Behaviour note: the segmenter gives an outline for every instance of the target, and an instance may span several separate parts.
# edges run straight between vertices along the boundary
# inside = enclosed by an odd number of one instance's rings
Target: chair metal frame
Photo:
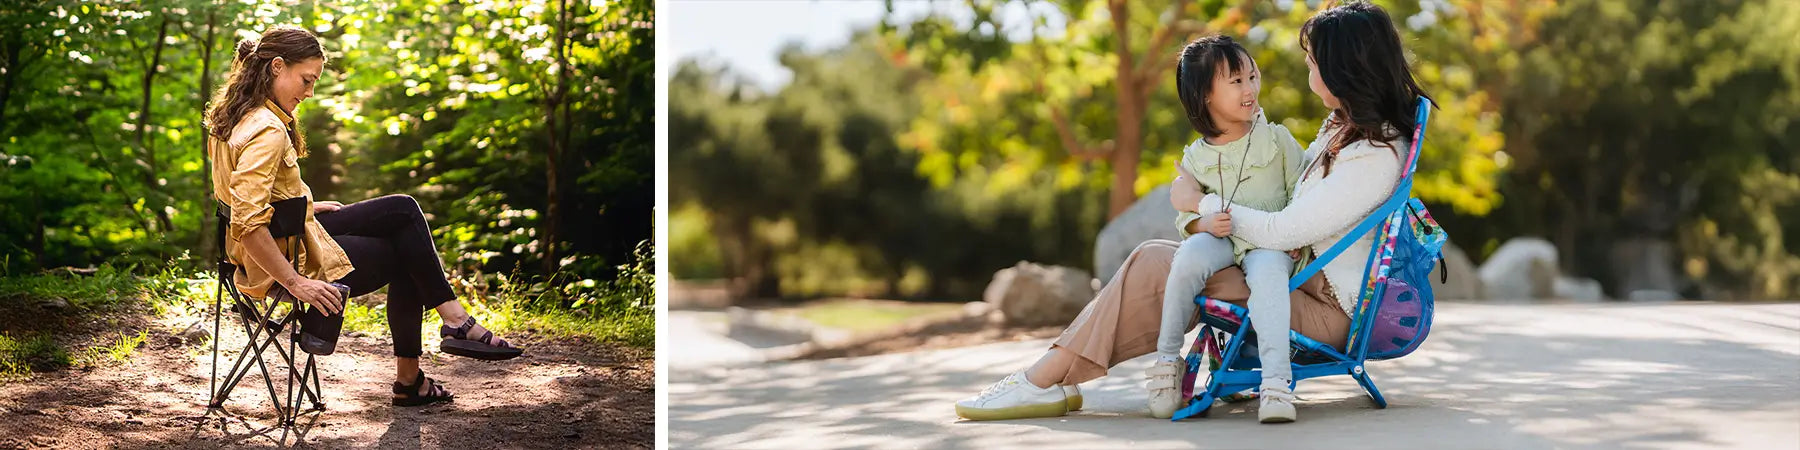
[[[314,355],[299,350],[294,342],[300,331],[298,319],[308,306],[297,301],[285,302],[273,293],[264,299],[253,299],[238,290],[234,278],[237,267],[222,250],[216,265],[217,282],[213,307],[214,325],[212,344],[212,373],[209,390],[208,413],[222,412],[233,391],[255,368],[260,372],[278,420],[278,426],[293,426],[302,413],[303,401],[311,404],[305,411],[317,412],[325,410],[322,386]],[[249,338],[221,381],[219,372],[220,330],[223,319],[223,298],[231,296],[234,316]],[[222,247],[229,220],[229,206],[219,203],[215,214],[219,222],[216,235]],[[297,248],[305,231],[297,231],[289,241],[288,255],[297,255]],[[284,368],[286,373],[284,394],[277,392],[274,374]],[[270,347],[276,351],[280,363],[273,372],[264,354]],[[284,347],[279,341],[286,330],[287,342]],[[290,305],[286,308],[280,308],[284,302]],[[298,269],[297,261],[289,259]],[[277,286],[270,289],[283,289]]]

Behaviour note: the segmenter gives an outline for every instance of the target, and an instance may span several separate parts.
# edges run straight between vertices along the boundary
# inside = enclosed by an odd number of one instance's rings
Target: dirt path
[[[210,344],[186,344],[169,332],[173,325],[140,316],[125,322],[151,322],[149,337],[130,360],[93,369],[62,370],[0,385],[0,448],[202,448],[291,445],[330,448],[651,448],[655,441],[654,358],[648,351],[563,339],[548,339],[525,330],[505,337],[529,350],[525,356],[511,361],[489,362],[438,354],[432,341],[421,364],[425,371],[457,393],[455,403],[419,408],[396,408],[389,404],[393,365],[388,337],[343,337],[336,354],[319,358],[327,411],[304,415],[292,430],[271,427],[275,415],[259,372],[253,370],[225,405],[230,417],[205,414],[211,358]],[[225,349],[235,350],[232,330],[225,329]],[[278,394],[284,378],[276,374]],[[278,360],[270,350],[268,361]]]

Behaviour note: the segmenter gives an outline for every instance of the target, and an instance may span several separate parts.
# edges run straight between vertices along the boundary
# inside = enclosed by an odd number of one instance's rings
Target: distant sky
[[[716,63],[723,63],[765,88],[773,89],[786,84],[792,75],[776,61],[777,52],[789,42],[798,42],[809,49],[829,48],[846,42],[853,30],[878,23],[886,8],[881,0],[669,0],[658,13],[657,46],[668,48],[677,58],[657,60],[671,76],[680,61],[697,58]],[[932,11],[946,12],[959,20],[969,20],[963,1],[896,0],[895,7],[898,17],[903,20],[922,16]],[[1023,25],[1029,11],[1020,6],[1002,11],[1005,22],[1022,24],[1008,27],[1017,39],[1030,31]],[[1051,31],[1060,31],[1061,25],[1053,18]]]

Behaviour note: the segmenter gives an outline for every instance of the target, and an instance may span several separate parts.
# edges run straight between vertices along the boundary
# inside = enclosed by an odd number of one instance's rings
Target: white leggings
[[[1266,249],[1253,249],[1247,253],[1242,264],[1250,292],[1248,303],[1251,319],[1257,332],[1258,355],[1261,363],[1264,389],[1278,388],[1285,392],[1292,379],[1289,357],[1290,295],[1288,285],[1294,261],[1285,252]],[[1194,301],[1213,274],[1234,264],[1235,256],[1231,241],[1203,232],[1187,238],[1176,251],[1166,283],[1157,352],[1160,356],[1179,357],[1190,319],[1194,317],[1197,307]]]

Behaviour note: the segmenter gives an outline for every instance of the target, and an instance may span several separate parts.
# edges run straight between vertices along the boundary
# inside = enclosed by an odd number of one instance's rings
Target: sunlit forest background
[[[236,43],[278,23],[301,26],[318,34],[329,59],[314,98],[299,105],[297,113],[311,152],[300,168],[316,199],[349,203],[396,192],[418,197],[433,224],[433,235],[459,287],[477,291],[504,286],[546,306],[600,312],[649,309],[652,272],[654,15],[650,0],[591,1],[391,0],[309,2],[153,0],[147,1],[10,1],[0,4],[0,211],[0,276],[24,277],[63,267],[154,274],[171,269],[209,271],[217,253],[201,111],[230,68]]]
[[[893,15],[828,48],[789,47],[773,57],[792,73],[791,82],[771,88],[746,81],[731,66],[703,57],[682,62],[670,83],[671,269],[680,280],[727,280],[733,295],[742,298],[844,296],[975,299],[996,271],[1024,259],[1092,270],[1095,236],[1108,219],[1143,194],[1173,179],[1171,162],[1195,135],[1183,118],[1173,85],[1173,57],[1184,41],[1205,33],[1224,33],[1244,41],[1265,73],[1261,101],[1269,116],[1309,143],[1327,111],[1310,91],[1297,28],[1323,6],[1317,1],[972,1],[949,5],[960,14]],[[1619,299],[1619,266],[1640,258],[1629,249],[1673,248],[1648,263],[1667,266],[1684,298],[1737,299],[1793,298],[1800,290],[1800,73],[1800,3],[1784,0],[1664,1],[1644,0],[1379,0],[1396,19],[1419,81],[1437,100],[1415,190],[1460,246],[1478,263],[1510,238],[1535,235],[1554,243],[1563,271],[1596,280]],[[1023,21],[999,11],[1027,4],[1043,12]],[[730,30],[701,30],[729,40]]]

